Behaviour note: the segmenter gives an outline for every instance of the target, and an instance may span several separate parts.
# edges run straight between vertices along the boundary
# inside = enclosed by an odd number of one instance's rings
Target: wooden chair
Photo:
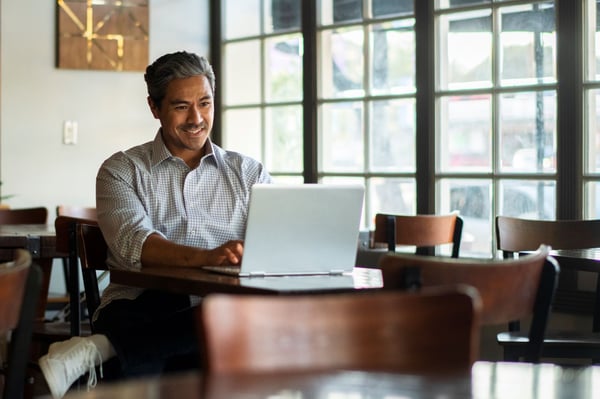
[[[33,325],[39,297],[42,279],[42,273],[40,268],[31,262],[31,257],[28,251],[19,248],[15,253],[13,262],[0,264],[0,334],[11,333],[5,364],[0,367],[4,378],[4,383],[0,390],[3,399],[15,399],[24,397],[26,375]]]
[[[392,215],[379,213],[375,216],[374,243],[386,243],[389,251],[395,251],[397,245],[416,246],[416,254],[433,254],[433,247],[446,244],[452,244],[452,251],[451,256],[455,258],[459,256],[462,233],[463,222],[461,218],[455,213],[444,215]]]
[[[81,316],[80,305],[81,300],[79,282],[79,260],[77,251],[76,226],[78,222],[87,222],[96,223],[97,217],[95,208],[58,206],[57,211],[58,215],[55,220],[56,242],[56,246],[57,252],[64,254],[63,259],[66,271],[68,291],[69,292],[70,326],[70,336],[81,335],[82,331],[86,334],[90,332],[89,327],[89,323],[80,323]]]
[[[348,369],[427,374],[448,373],[468,373],[477,356],[479,337],[479,301],[477,293],[469,287],[457,286],[430,290],[419,293],[385,292],[289,296],[268,296],[215,294],[207,296],[198,310],[198,328],[201,345],[205,352],[204,365],[208,373],[223,374],[324,371]]]
[[[542,243],[550,246],[554,249],[575,249],[600,247],[600,220],[537,220],[525,219],[503,216],[496,216],[496,232],[497,248],[502,251],[504,258],[511,258],[522,252],[529,251]],[[544,342],[542,356],[549,358],[582,358],[591,359],[595,363],[600,362],[600,332],[588,331],[548,331]],[[503,336],[502,344],[506,347],[517,348],[523,345],[521,337],[517,334]],[[600,309],[597,304],[594,310],[594,320],[600,320]],[[597,278],[596,293],[600,288],[600,278]]]
[[[539,361],[551,304],[556,287],[559,269],[555,260],[548,256],[549,248],[541,246],[537,252],[529,256],[511,260],[467,259],[455,259],[444,257],[426,257],[407,254],[388,254],[381,257],[379,265],[384,281],[384,289],[391,290],[460,284],[466,284],[476,288],[481,296],[482,304],[481,320],[483,325],[498,325],[532,316],[530,331],[521,335],[522,343],[521,348],[504,347],[504,359],[516,361],[520,358],[533,362]],[[505,333],[500,333],[497,338],[500,343],[504,342]],[[446,331],[439,331],[440,335],[444,335]]]
[[[0,224],[44,224],[47,222],[48,212],[47,208],[43,207],[35,207],[31,208],[27,208],[13,209],[9,208],[5,209],[0,208]]]
[[[80,221],[76,226],[77,249],[80,262],[86,297],[86,301],[87,309],[90,320],[90,327],[93,331],[91,320],[96,310],[100,304],[100,295],[98,271],[102,272],[101,276],[105,276],[109,273],[106,261],[108,249],[107,244],[97,223],[98,222],[86,222]]]

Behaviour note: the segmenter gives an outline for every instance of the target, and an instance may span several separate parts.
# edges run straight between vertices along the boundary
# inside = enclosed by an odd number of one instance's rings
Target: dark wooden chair
[[[69,299],[69,336],[88,335],[91,331],[88,322],[81,322],[81,317],[80,304],[83,298],[80,296],[79,275],[79,270],[80,266],[77,246],[76,227],[78,223],[85,222],[96,223],[96,213],[94,208],[80,208],[74,209],[70,208],[72,214],[68,214],[68,209],[62,208],[59,215],[55,220],[56,242],[56,251],[64,255],[63,260],[67,267]]]
[[[5,364],[0,366],[4,380],[0,390],[3,399],[16,399],[24,397],[28,362],[28,354],[30,349],[33,324],[37,308],[42,279],[42,273],[40,268],[31,262],[31,256],[26,250],[18,249],[15,253],[13,262],[0,264],[0,334],[11,333]]]
[[[27,208],[13,209],[9,208],[5,209],[0,209],[0,224],[44,224],[47,222],[48,214],[47,208],[43,207],[35,207],[31,208]]]
[[[465,285],[426,290],[419,293],[389,292],[288,296],[267,296],[215,294],[207,296],[198,308],[198,327],[200,342],[205,352],[204,365],[206,372],[215,374],[236,373],[258,373],[318,371],[348,369],[427,374],[448,373],[468,373],[478,353],[479,331],[479,299],[476,291]]]
[[[600,220],[535,220],[501,216],[496,216],[496,232],[497,248],[502,251],[504,258],[510,258],[531,250],[542,243],[551,246],[554,250],[564,249],[562,250],[600,247]],[[570,359],[590,359],[595,363],[600,362],[600,331],[581,331],[549,330],[544,341],[542,356],[547,358]],[[515,350],[523,345],[522,338],[519,334],[504,335],[501,344],[508,348],[515,348]],[[595,326],[600,318],[600,308],[597,303],[594,310]],[[600,289],[600,279],[598,277],[596,290],[597,296]]]
[[[394,215],[378,213],[375,218],[375,227],[373,235],[375,244],[380,243],[386,243],[389,251],[395,251],[397,245],[406,246],[415,246],[417,254],[427,254],[432,255],[435,247],[445,244],[452,244],[452,249],[451,256],[455,258],[459,256],[462,233],[463,222],[461,218],[455,213],[444,215]]]
[[[445,257],[427,257],[408,254],[386,254],[380,260],[379,267],[382,271],[385,290],[418,289],[425,287],[465,284],[476,288],[481,296],[482,304],[481,320],[483,325],[499,325],[531,317],[531,325],[528,332],[521,334],[522,344],[519,349],[504,345],[505,359],[515,361],[521,358],[527,361],[535,362],[539,361],[551,304],[556,287],[559,269],[555,260],[548,256],[548,248],[542,246],[537,252],[529,256],[511,260],[467,259],[456,259]],[[503,344],[505,335],[513,334],[499,333],[498,342]],[[438,333],[443,336],[446,332],[442,330]]]
[[[90,327],[93,331],[91,320],[96,310],[100,304],[100,293],[98,272],[101,272],[101,276],[108,274],[108,268],[106,262],[108,247],[100,229],[96,222],[86,222],[80,221],[76,226],[77,249],[80,262],[86,298],[87,311],[90,319]]]

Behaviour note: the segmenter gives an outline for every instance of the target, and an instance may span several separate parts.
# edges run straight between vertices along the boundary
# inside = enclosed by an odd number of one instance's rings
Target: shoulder
[[[263,164],[257,160],[244,154],[234,151],[225,150],[216,145],[213,145],[213,150],[218,163],[223,165],[226,169],[232,169],[238,173],[240,173],[245,176],[260,179],[259,176],[267,176],[270,181],[270,178]]]
[[[152,157],[152,142],[148,142],[140,145],[135,146],[123,151],[118,151],[105,160],[100,168],[100,172],[104,171],[123,172],[130,170],[142,168],[150,168],[150,165]]]

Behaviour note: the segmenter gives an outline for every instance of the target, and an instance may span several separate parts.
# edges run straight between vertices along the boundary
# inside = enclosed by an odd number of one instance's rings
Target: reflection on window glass
[[[440,113],[441,117],[440,151],[442,171],[486,171],[491,169],[491,95],[484,95],[459,96],[445,97],[441,99]]]
[[[500,45],[502,65],[501,70],[501,77],[503,85],[530,84],[556,81],[556,47],[554,6],[550,3],[536,4],[501,8],[501,22]]]
[[[416,184],[414,179],[402,178],[371,178],[369,181],[369,190],[368,194],[370,199],[368,214],[369,216],[370,228],[374,228],[374,219],[376,213],[384,213],[406,215],[412,215],[416,213]]]
[[[585,108],[587,113],[586,118],[586,136],[587,144],[586,148],[588,153],[587,171],[591,173],[596,173],[600,172],[600,90],[596,89],[592,90],[588,90],[586,94],[586,106]]]
[[[302,97],[302,41],[300,35],[294,35],[287,37],[278,36],[265,41],[266,53],[265,70],[265,90],[266,101],[300,101]]]
[[[461,243],[461,255],[479,257],[489,257],[492,250],[492,197],[491,193],[492,187],[490,180],[464,179],[444,179],[439,183],[440,207],[440,213],[446,213],[458,211],[464,222]]]
[[[409,14],[414,12],[414,0],[397,0],[393,1],[389,0],[372,0],[372,12],[374,17],[378,17],[391,15],[396,14]]]
[[[336,30],[328,30],[321,33],[321,71],[322,75],[320,80],[321,86],[321,97],[326,98],[357,96],[364,95],[363,83],[364,75],[364,68],[363,51],[364,37],[362,28],[338,29]]]
[[[552,91],[506,93],[500,96],[500,154],[502,171],[511,172],[530,172],[548,173],[556,171],[556,142],[555,138],[556,124],[556,93]]]
[[[302,109],[300,105],[290,106],[267,107],[265,111],[266,123],[266,167],[271,172],[301,173],[303,169],[302,124]]]
[[[406,99],[375,101],[371,102],[370,117],[370,166],[372,171],[407,172],[415,171],[415,99]]]
[[[229,110],[225,111],[223,115],[224,127],[227,133],[223,141],[223,149],[240,152],[259,160],[263,160],[262,155],[261,144],[262,140],[261,133],[262,129],[261,125],[260,108],[250,108],[252,109]]]
[[[322,121],[322,128],[320,138],[320,149],[321,169],[324,172],[362,172],[364,168],[363,118],[363,108],[361,102],[343,102],[339,103],[323,104],[318,118]]]
[[[258,39],[228,44],[224,47],[224,60],[225,75],[222,81],[224,82],[224,102],[229,105],[246,104],[255,104],[259,102],[261,93],[259,75],[260,77],[260,57],[256,57],[260,52],[260,43]],[[239,67],[243,64],[243,68]]]
[[[334,23],[341,23],[353,21],[360,21],[362,18],[363,0],[321,0],[319,12],[320,18],[320,23],[323,25],[328,25]]]
[[[401,20],[372,25],[370,31],[371,75],[371,92],[375,94],[404,93],[412,93],[416,91],[415,84],[415,48],[414,19]]]
[[[490,9],[480,11],[457,13],[440,16],[438,20],[438,58],[440,77],[440,84],[442,89],[452,89],[482,87],[490,87],[492,79],[492,36],[491,13]]]
[[[511,180],[502,180],[500,183],[500,204],[499,215],[531,219],[539,219],[546,220],[555,218],[556,192],[556,186],[554,181],[533,181]]]
[[[231,39],[256,35],[260,34],[260,0],[224,0],[224,4],[221,8],[224,20],[223,25],[224,30],[223,33],[225,39]]]
[[[265,32],[268,33],[289,30],[293,30],[300,29],[301,23],[301,12],[300,8],[301,2],[296,0],[265,0],[265,25]]]

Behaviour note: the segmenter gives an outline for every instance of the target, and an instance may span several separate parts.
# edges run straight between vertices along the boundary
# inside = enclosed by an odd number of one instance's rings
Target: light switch
[[[70,120],[65,120],[63,126],[63,143],[67,145],[73,145],[77,143],[78,133],[78,122]]]

